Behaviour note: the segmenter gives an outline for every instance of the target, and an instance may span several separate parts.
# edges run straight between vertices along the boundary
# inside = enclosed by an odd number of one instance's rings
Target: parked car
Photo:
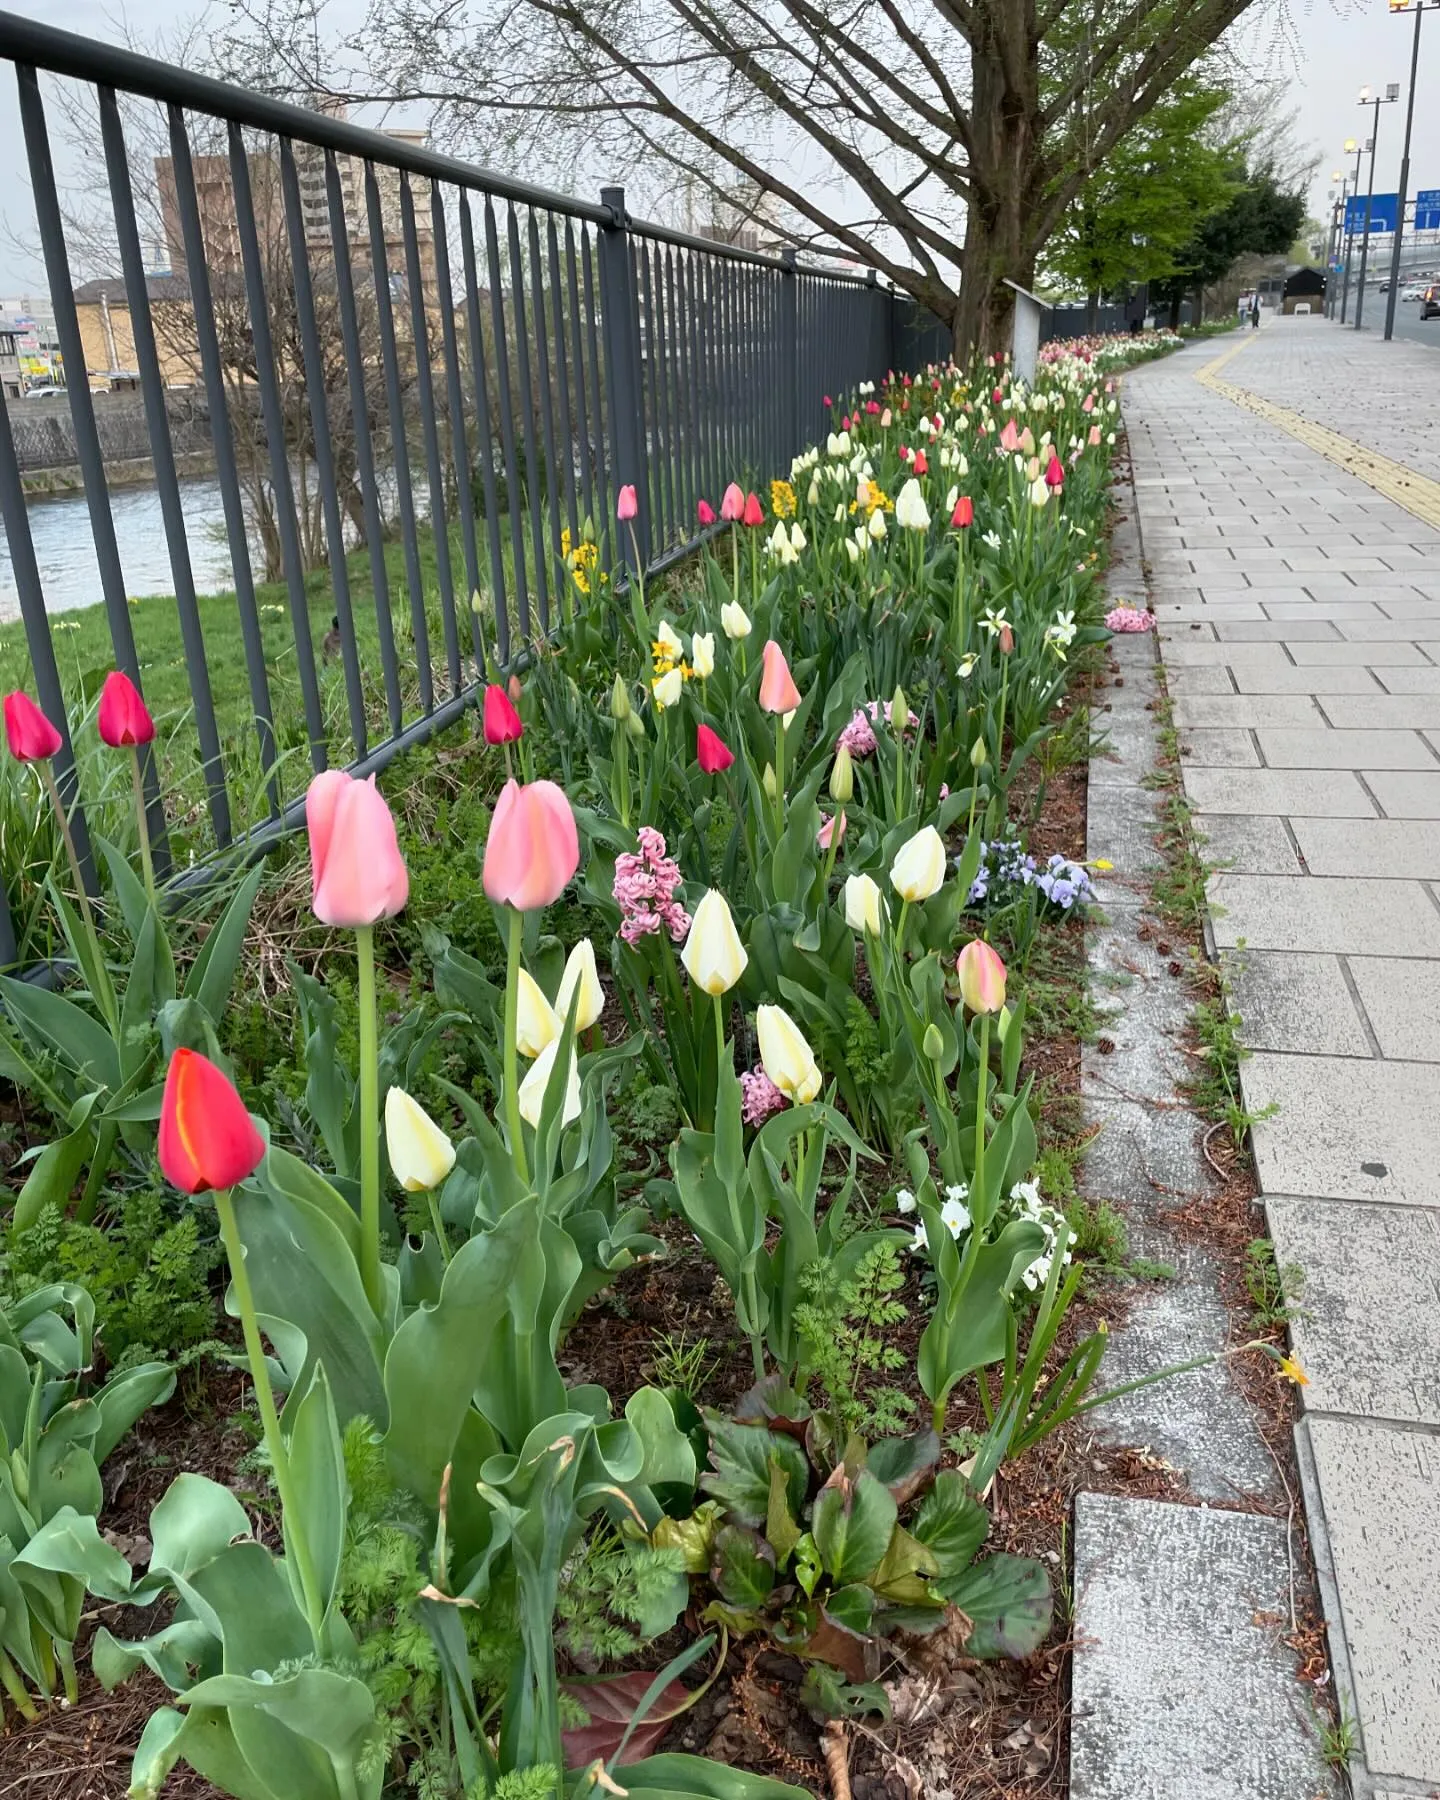
[[[1420,318],[1423,320],[1440,317],[1440,282],[1427,288],[1424,293],[1421,303]]]
[[[26,389],[25,397],[29,399],[59,397],[63,395],[65,391],[62,387],[50,384],[36,384]]]

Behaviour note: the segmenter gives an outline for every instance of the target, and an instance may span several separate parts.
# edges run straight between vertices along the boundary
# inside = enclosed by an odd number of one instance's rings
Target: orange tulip
[[[223,1071],[202,1055],[182,1046],[174,1052],[167,1075],[159,1128],[158,1153],[162,1171],[173,1186],[189,1195],[215,1190],[227,1190],[254,1172],[265,1154],[265,1144],[236,1090]]]

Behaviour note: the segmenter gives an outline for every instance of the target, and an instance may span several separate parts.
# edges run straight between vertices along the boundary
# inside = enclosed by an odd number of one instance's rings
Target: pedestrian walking
[[[1260,321],[1260,304],[1257,296],[1252,302],[1250,313],[1250,322],[1252,329],[1258,329]]]

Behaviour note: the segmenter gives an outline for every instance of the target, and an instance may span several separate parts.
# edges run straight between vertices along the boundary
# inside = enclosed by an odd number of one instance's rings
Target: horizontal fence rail
[[[434,153],[413,135],[360,128],[327,99],[301,108],[0,12],[0,58],[11,63],[85,513],[111,661],[156,701],[162,731],[143,763],[158,868],[204,867],[237,844],[253,850],[299,822],[309,775],[334,764],[368,773],[460,715],[482,686],[487,656],[506,668],[561,619],[588,527],[597,549],[579,573],[624,582],[632,560],[654,573],[699,543],[698,501],[777,475],[826,427],[825,397],[948,354],[949,333],[875,280],[630,219],[620,187],[583,202]],[[0,652],[12,685],[30,684],[65,739],[55,770],[71,807],[87,885],[96,875],[70,731],[84,720],[95,677],[62,657],[29,507],[17,445],[36,435],[0,387],[0,506],[28,667],[13,628],[0,627]],[[105,446],[115,433],[91,385],[137,393],[169,576],[165,599],[140,606],[127,578]],[[197,459],[211,487],[215,542],[200,543],[186,504]],[[56,180],[56,131],[91,174],[78,199]],[[633,538],[614,532],[616,497],[629,484],[638,494]],[[0,963],[17,959],[9,896],[0,896]],[[229,565],[214,578],[217,542]]]

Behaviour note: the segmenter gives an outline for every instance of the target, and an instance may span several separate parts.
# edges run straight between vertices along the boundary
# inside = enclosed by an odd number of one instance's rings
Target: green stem
[[[50,761],[46,758],[36,765],[42,783],[51,801],[57,820],[82,916],[97,962],[101,961],[98,935],[90,900],[82,874],[70,822],[62,800]]]
[[[507,956],[507,976],[505,1002],[505,1037],[503,1052],[506,1115],[513,1164],[523,1185],[529,1186],[529,1174],[523,1139],[523,1127],[518,1098],[518,1054],[516,1044],[518,1013],[518,981],[520,969],[523,914],[517,909],[511,908],[508,921]]]
[[[971,1237],[977,1243],[989,1216],[985,1201],[984,1170],[986,1144],[988,1067],[988,1057],[991,1016],[988,1012],[981,1015],[977,1090],[974,1161],[971,1194],[973,1225]]]
[[[775,816],[777,838],[784,830],[784,797],[785,793],[784,760],[785,732],[783,714],[776,713]]]
[[[615,721],[615,735],[617,755],[618,796],[621,824],[629,829],[631,804],[630,798],[629,735],[625,721]]]
[[[98,1129],[96,1147],[75,1217],[78,1224],[87,1225],[93,1222],[99,1198],[114,1150],[119,1128],[115,1121],[102,1121]]]
[[[380,1273],[380,1206],[378,1069],[378,1030],[373,925],[356,928],[358,971],[359,1033],[360,1182],[361,1196],[360,1274],[367,1297],[378,1318],[382,1312],[383,1296]]]
[[[141,765],[139,745],[132,745],[132,772],[139,833],[139,839],[145,888],[151,907],[158,909],[150,836]]]
[[[903,956],[904,936],[911,902],[907,899],[902,899],[902,903],[896,929],[895,939],[897,956]]]
[[[54,1642],[56,1658],[61,1674],[66,1700],[72,1706],[78,1702],[78,1681],[73,1652],[73,1645],[60,1642],[57,1638]]]
[[[427,1193],[427,1200],[432,1226],[444,1263],[448,1267],[452,1257],[440,1209],[438,1196],[432,1188]]]
[[[7,1653],[0,1648],[0,1683],[17,1711],[29,1722],[37,1720],[39,1714],[19,1674]]]
[[[843,804],[838,806],[832,821],[832,831],[823,871],[821,900],[823,905],[828,902],[829,885],[845,828],[845,808]]]
[[[738,607],[739,601],[739,567],[738,544],[738,525],[732,522],[731,538],[732,548],[732,594],[734,602]]]
[[[305,1532],[267,1366],[230,1189],[218,1189],[214,1196],[221,1236],[226,1252],[270,1463],[282,1508],[282,1522],[287,1548],[294,1557],[316,1654],[321,1653],[324,1608]]]
[[[955,652],[957,659],[963,659],[965,652],[964,562],[965,530],[960,528],[957,540],[957,553],[954,620],[955,624]]]

